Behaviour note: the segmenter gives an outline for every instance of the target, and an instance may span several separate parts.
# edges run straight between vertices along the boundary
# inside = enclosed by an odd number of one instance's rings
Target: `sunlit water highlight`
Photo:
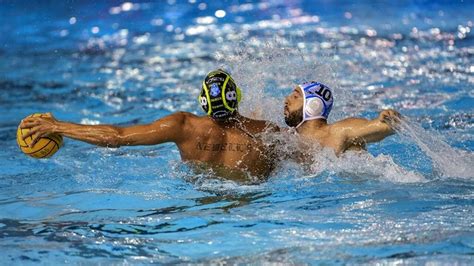
[[[280,262],[286,264],[348,263],[381,264],[411,263],[472,264],[474,244],[472,153],[474,146],[473,69],[472,2],[446,4],[410,2],[398,3],[359,2],[355,4],[305,1],[266,1],[259,3],[242,3],[221,1],[186,3],[182,1],[113,3],[96,1],[62,2],[33,6],[29,3],[5,1],[0,4],[0,104],[2,119],[0,126],[0,244],[1,264],[110,263],[118,264],[154,262],[243,263]],[[221,66],[228,67],[245,93],[240,111],[246,115],[270,120],[283,127],[282,103],[285,95],[300,81],[317,79],[334,88],[336,100],[331,122],[347,116],[375,117],[381,108],[396,108],[407,118],[397,134],[369,147],[369,155],[349,153],[337,159],[330,151],[314,149],[312,166],[305,168],[291,160],[284,160],[266,183],[247,185],[194,173],[181,163],[175,145],[110,149],[99,148],[71,140],[50,160],[42,161],[30,159],[19,153],[14,140],[18,120],[31,113],[51,111],[60,119],[90,124],[107,123],[123,125],[149,122],[175,111],[182,110],[201,114],[196,98],[202,78],[209,70]],[[283,150],[298,148],[292,137],[282,134]]]

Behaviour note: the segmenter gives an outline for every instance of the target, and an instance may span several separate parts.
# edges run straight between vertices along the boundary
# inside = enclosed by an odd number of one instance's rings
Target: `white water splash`
[[[345,108],[347,104],[351,102],[352,91],[342,89],[335,74],[337,66],[330,56],[326,56],[307,50],[303,51],[284,38],[278,37],[270,41],[261,40],[254,38],[244,44],[221,50],[217,55],[218,60],[232,75],[243,92],[244,97],[239,109],[243,115],[257,119],[269,120],[283,127],[283,106],[284,98],[297,83],[310,80],[316,80],[324,83],[333,89],[335,101],[335,105],[330,118],[332,122],[352,114],[350,109]],[[319,148],[312,154],[314,162],[311,166],[311,174],[327,171],[340,175],[348,175],[385,179],[395,182],[422,182],[427,180],[420,174],[406,169],[396,164],[390,156],[382,155],[375,157],[368,154],[347,154],[340,158],[330,155],[332,153]],[[450,177],[473,178],[473,154],[457,150],[449,146],[441,137],[424,130],[419,126],[411,125],[400,130],[402,138],[413,140],[432,160],[435,167],[443,176]],[[291,136],[285,136],[280,142],[286,147],[280,153],[290,153],[302,149],[290,140]]]
[[[243,92],[244,97],[239,109],[243,115],[258,119],[269,120],[283,126],[283,106],[284,98],[293,88],[298,83],[310,80],[316,80],[324,83],[333,89],[335,101],[335,106],[330,116],[332,121],[338,120],[351,114],[349,110],[343,108],[351,101],[353,92],[341,89],[335,73],[336,65],[330,56],[325,56],[308,51],[303,51],[290,45],[291,43],[283,38],[267,41],[262,41],[255,38],[250,41],[233,49],[221,51],[217,55],[218,60],[232,75]],[[348,176],[389,180],[393,182],[422,182],[427,180],[420,174],[407,170],[396,164],[390,156],[382,155],[375,157],[367,153],[347,154],[341,157],[336,157],[332,151],[323,149],[317,146],[301,144],[296,135],[283,133],[264,136],[264,142],[269,143],[279,142],[277,154],[295,154],[301,151],[312,151],[308,154],[312,161],[309,165],[288,163],[292,158],[282,156],[278,172],[288,174],[294,167],[304,169],[307,175],[317,176],[324,172],[329,172],[339,176]]]
[[[405,169],[393,161],[392,157],[383,154],[376,157],[365,151],[349,151],[338,157],[331,148],[322,148],[319,144],[302,140],[298,136],[294,131],[290,130],[289,132],[282,132],[265,134],[263,140],[267,143],[276,142],[280,144],[274,148],[280,156],[279,176],[283,175],[302,176],[309,178],[317,178],[324,175],[324,173],[328,173],[339,178],[355,178],[385,180],[396,183],[403,183],[426,182],[427,180],[424,176],[417,172]],[[293,168],[298,168],[299,172],[294,172]]]
[[[367,152],[348,152],[337,158],[332,151],[325,150],[320,152],[318,157],[314,159],[314,162],[311,168],[312,172],[317,174],[323,171],[328,171],[342,177],[360,177],[366,179],[374,179],[385,180],[396,183],[404,183],[425,182],[427,181],[425,177],[417,172],[408,170],[395,163],[390,155],[380,155],[375,157]]]
[[[330,56],[318,54],[310,51],[303,51],[295,47],[286,39],[280,38],[269,41],[265,41],[254,38],[249,41],[234,48],[217,53],[217,58],[223,67],[230,71],[236,82],[243,92],[243,99],[238,110],[244,115],[252,118],[268,120],[283,125],[283,115],[284,97],[289,94],[297,84],[307,81],[315,80],[323,83],[332,88],[336,102],[331,115],[332,119],[340,117],[342,103],[349,99],[350,92],[340,90],[339,84],[334,71],[335,64]]]
[[[453,177],[467,179],[474,179],[474,153],[454,148],[449,145],[441,134],[426,130],[419,124],[408,119],[403,119],[399,126],[398,132],[404,141],[413,142],[432,160],[433,166],[442,177]]]

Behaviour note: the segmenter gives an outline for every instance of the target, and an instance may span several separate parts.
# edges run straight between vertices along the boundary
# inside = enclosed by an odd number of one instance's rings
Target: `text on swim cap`
[[[207,103],[207,98],[203,96],[200,97],[200,102],[202,106],[207,106],[208,102]]]
[[[228,91],[226,94],[226,99],[230,101],[234,101],[237,100],[237,95],[235,91]]]
[[[324,100],[328,101],[331,99],[331,95],[332,95],[330,90],[326,87],[322,85],[318,85],[318,86],[313,87],[309,89],[308,90],[309,93],[313,94],[317,94],[323,98]]]

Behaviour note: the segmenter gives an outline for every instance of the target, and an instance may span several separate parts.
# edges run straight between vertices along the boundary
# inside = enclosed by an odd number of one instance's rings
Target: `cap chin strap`
[[[295,127],[296,129],[301,126],[301,125],[307,121],[319,119],[322,119],[327,120],[326,117],[322,116],[316,116],[314,117],[309,118],[305,119],[304,119]]]
[[[304,118],[295,128],[297,129],[298,128],[305,122]]]

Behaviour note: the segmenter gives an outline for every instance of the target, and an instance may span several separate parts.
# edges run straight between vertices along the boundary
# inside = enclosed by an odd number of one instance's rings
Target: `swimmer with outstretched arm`
[[[204,81],[199,98],[200,103],[207,116],[198,116],[184,112],[175,113],[149,124],[126,127],[120,127],[109,125],[84,125],[58,121],[53,116],[45,117],[29,117],[23,120],[20,127],[32,129],[22,138],[33,137],[32,146],[42,137],[54,133],[99,146],[112,147],[143,145],[153,145],[168,142],[175,142],[180,152],[182,160],[197,163],[204,163],[206,168],[214,169],[216,174],[237,180],[249,181],[249,177],[267,178],[273,169],[276,156],[273,145],[265,144],[261,139],[262,133],[279,131],[278,127],[267,121],[256,120],[241,116],[237,110],[242,93],[229,74],[221,69],[208,73]],[[349,150],[363,150],[367,143],[379,141],[394,133],[392,123],[398,121],[399,115],[395,110],[383,110],[377,119],[350,118],[331,124],[326,123],[333,104],[332,91],[326,86],[315,81],[297,86],[285,100],[285,121],[290,127],[294,127],[301,138],[324,147],[332,148],[337,155]]]
[[[270,148],[263,143],[259,137],[260,133],[278,130],[277,127],[268,122],[248,118],[240,115],[237,110],[241,96],[241,92],[230,75],[224,71],[219,69],[209,73],[203,82],[199,100],[202,108],[208,114],[204,117],[185,112],[177,112],[149,124],[126,127],[121,127],[110,125],[85,125],[59,121],[51,115],[47,117],[30,117],[23,120],[20,127],[32,129],[22,138],[33,137],[32,146],[42,137],[53,133],[99,146],[112,147],[161,144],[167,142],[174,142],[179,149],[182,160],[190,162],[203,163],[206,169],[211,167],[217,175],[239,180],[248,180],[249,176],[263,178],[267,177],[273,169],[273,157]]]
[[[395,133],[394,127],[400,120],[400,114],[393,110],[383,110],[376,119],[370,120],[362,118],[348,118],[328,125],[327,119],[332,108],[333,102],[333,97],[331,89],[325,85],[317,82],[309,82],[296,86],[293,90],[285,99],[284,108],[285,121],[288,126],[296,128],[296,131],[301,138],[311,143],[318,143],[321,147],[332,149],[337,156],[349,150],[361,150],[365,149],[367,143],[377,142]]]

